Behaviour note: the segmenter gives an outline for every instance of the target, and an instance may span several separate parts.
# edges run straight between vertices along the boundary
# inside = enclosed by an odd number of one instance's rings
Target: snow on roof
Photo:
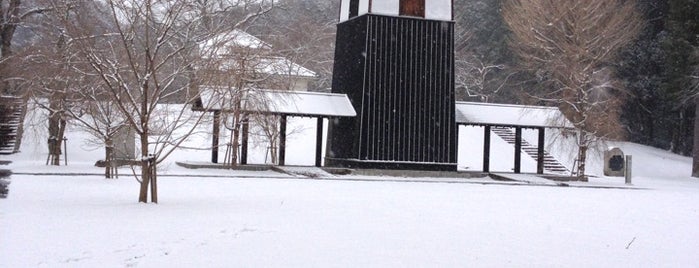
[[[243,92],[243,111],[248,112],[305,116],[338,117],[352,117],[356,116],[356,112],[346,94],[326,93],[299,91],[286,91],[259,89],[250,89]],[[231,110],[233,104],[231,91],[221,88],[210,88],[200,89],[200,95],[202,102],[202,106],[212,110]]]
[[[501,104],[466,102],[456,102],[456,120],[457,124],[487,125],[510,126],[533,127],[558,128],[573,128],[573,124],[567,120],[560,110],[556,107],[532,106]]]
[[[229,32],[220,34],[213,37],[200,44],[200,48],[204,57],[207,58],[230,59],[225,61],[219,68],[226,69],[237,68],[238,64],[237,57],[234,52],[237,48],[248,48],[254,51],[260,50],[260,53],[255,53],[244,56],[247,65],[259,72],[264,74],[275,75],[282,75],[302,77],[315,77],[316,73],[283,57],[268,56],[271,46],[260,39],[243,31],[235,29]]]
[[[316,73],[285,58],[281,57],[268,57],[260,59],[261,64],[258,69],[261,72],[266,74],[283,75],[287,75],[307,77],[315,77]]]
[[[203,42],[199,47],[203,50],[207,51],[211,50],[212,51],[211,55],[216,55],[218,56],[227,54],[229,49],[232,47],[242,47],[256,49],[268,49],[272,46],[252,35],[237,29],[232,30],[232,31],[219,34]]]
[[[235,70],[239,68],[246,68],[249,70],[253,70],[258,73],[263,74],[284,76],[307,77],[315,77],[316,73],[285,58],[281,57],[253,56],[245,60],[245,65],[248,67],[239,67],[239,62],[234,56],[229,60],[225,60],[218,68],[223,71],[231,70]]]

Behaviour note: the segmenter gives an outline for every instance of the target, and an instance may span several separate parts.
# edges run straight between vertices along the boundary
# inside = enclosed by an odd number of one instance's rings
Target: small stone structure
[[[620,177],[624,177],[625,171],[625,158],[624,154],[622,150],[616,147],[612,147],[604,152],[604,176]]]

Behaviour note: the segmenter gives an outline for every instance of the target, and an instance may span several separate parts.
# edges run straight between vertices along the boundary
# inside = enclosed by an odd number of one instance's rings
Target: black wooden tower
[[[334,93],[344,93],[348,95],[358,115],[354,118],[342,118],[330,124],[329,145],[326,157],[326,165],[359,168],[405,169],[428,170],[456,170],[456,138],[454,82],[454,45],[453,0],[342,0],[337,35],[332,89]]]

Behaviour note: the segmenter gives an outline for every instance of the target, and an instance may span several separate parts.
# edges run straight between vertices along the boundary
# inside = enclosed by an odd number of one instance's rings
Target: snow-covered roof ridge
[[[273,47],[259,38],[252,35],[244,31],[237,29],[233,29],[233,30],[216,35],[206,40],[200,44],[200,48],[205,50],[208,49],[221,50],[220,45],[225,44],[224,48],[233,47],[243,47],[255,49],[270,49]],[[225,52],[223,51],[218,51],[213,55],[219,55]]]
[[[219,59],[229,59],[218,68],[225,69],[238,67],[238,61],[235,55],[236,48],[240,48],[251,49],[251,51],[259,51],[261,52],[246,56],[248,61],[256,62],[250,66],[259,72],[272,75],[283,75],[301,77],[316,77],[315,72],[296,63],[284,57],[271,55],[272,46],[260,39],[239,29],[235,29],[231,31],[219,34],[202,42],[199,46],[204,58]]]
[[[476,102],[460,101],[456,101],[457,104],[478,105],[483,106],[508,107],[516,108],[535,109],[547,109],[558,110],[558,107],[548,106],[524,105],[518,104],[493,103]]]
[[[557,107],[508,104],[485,103],[456,101],[455,105],[456,119],[457,124],[484,125],[501,126],[530,127],[535,128],[539,127],[550,128],[574,128],[574,126],[563,114]]]

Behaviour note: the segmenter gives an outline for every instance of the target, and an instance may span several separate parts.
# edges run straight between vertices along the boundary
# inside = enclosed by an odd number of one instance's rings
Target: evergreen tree
[[[666,130],[659,126],[667,115],[661,109],[667,100],[663,100],[666,96],[659,90],[663,84],[663,70],[666,63],[664,50],[660,43],[668,35],[665,31],[665,16],[667,12],[667,1],[659,1],[647,0],[638,2],[639,8],[643,12],[644,20],[648,22],[642,32],[639,39],[621,53],[621,58],[617,67],[619,77],[622,78],[627,97],[623,107],[621,118],[629,141],[655,146],[669,148],[668,135],[662,134]]]
[[[669,131],[669,149],[677,153],[688,155],[692,147],[691,135],[694,110],[694,103],[689,97],[694,93],[689,91],[692,80],[690,76],[697,62],[693,55],[693,51],[697,46],[699,31],[699,3],[693,0],[670,0],[668,4],[668,13],[666,21],[667,38],[661,40],[661,45],[666,54],[663,76],[664,80],[661,86],[661,91],[665,98],[669,98],[662,110],[668,114],[664,119],[669,119],[663,124]]]

